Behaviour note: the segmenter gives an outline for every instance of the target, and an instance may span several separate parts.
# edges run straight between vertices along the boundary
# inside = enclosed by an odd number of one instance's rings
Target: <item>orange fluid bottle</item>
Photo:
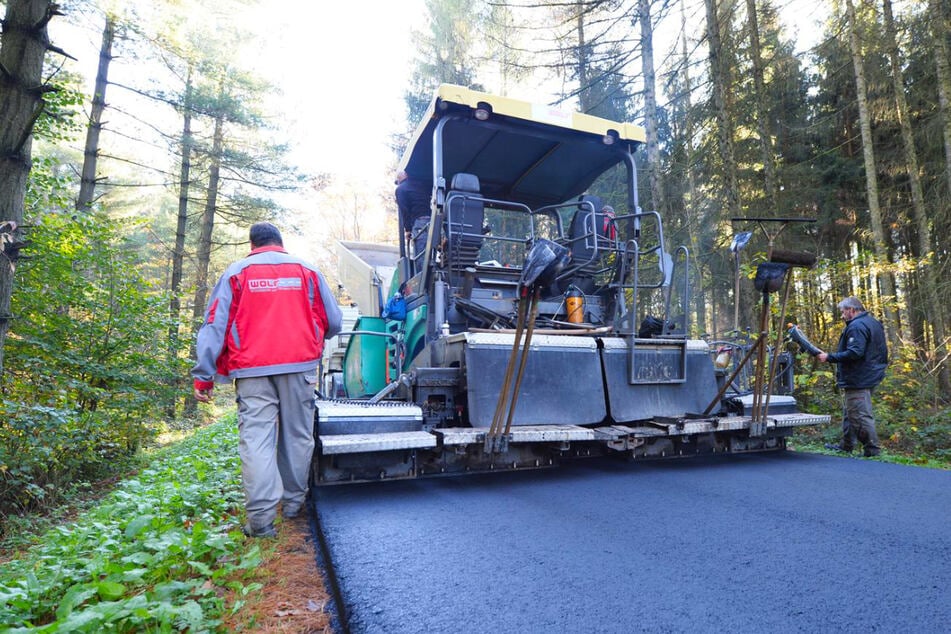
[[[584,294],[577,288],[571,285],[566,292],[565,301],[568,322],[579,324],[584,322]]]

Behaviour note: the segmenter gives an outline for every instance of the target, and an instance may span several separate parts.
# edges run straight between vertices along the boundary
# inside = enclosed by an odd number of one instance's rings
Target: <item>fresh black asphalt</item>
[[[559,469],[327,487],[314,491],[318,521],[342,597],[336,629],[355,633],[690,632],[881,632],[924,633],[951,632],[951,473],[862,459],[787,452],[695,458],[661,462],[581,461]]]

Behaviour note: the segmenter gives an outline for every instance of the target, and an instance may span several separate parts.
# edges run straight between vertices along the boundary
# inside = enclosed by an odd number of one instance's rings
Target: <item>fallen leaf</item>
[[[289,609],[291,610],[279,610],[275,612],[275,616],[280,617],[291,616],[295,616],[301,614],[300,610]]]

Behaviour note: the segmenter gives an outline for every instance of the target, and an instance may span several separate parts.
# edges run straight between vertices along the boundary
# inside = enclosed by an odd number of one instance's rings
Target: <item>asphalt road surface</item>
[[[858,632],[951,633],[951,472],[902,466],[869,460],[787,452],[695,458],[662,462],[581,461],[560,469],[319,488],[314,495],[319,522],[344,605],[338,612],[338,631],[402,633]]]

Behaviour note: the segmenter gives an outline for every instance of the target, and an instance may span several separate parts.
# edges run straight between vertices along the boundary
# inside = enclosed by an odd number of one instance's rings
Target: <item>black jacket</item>
[[[870,389],[875,387],[883,380],[888,361],[888,351],[883,327],[881,323],[867,312],[862,312],[848,322],[840,337],[837,351],[828,355],[828,361],[838,364],[837,373],[837,386],[846,389]]]

